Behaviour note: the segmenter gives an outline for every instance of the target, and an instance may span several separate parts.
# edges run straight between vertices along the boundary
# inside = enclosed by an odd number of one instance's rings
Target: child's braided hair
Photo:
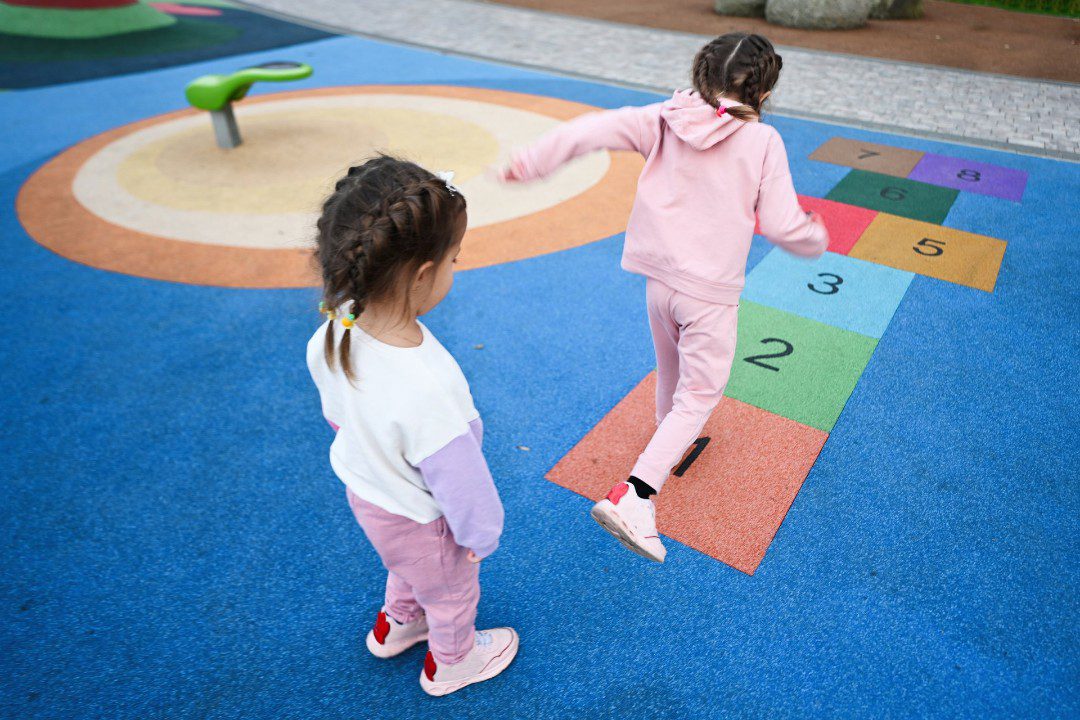
[[[770,41],[761,35],[742,33],[730,33],[718,37],[706,44],[696,55],[692,70],[694,87],[703,99],[714,106],[718,106],[721,94],[738,100],[744,104],[728,108],[726,112],[740,120],[749,121],[760,119],[765,94],[772,90],[779,78],[783,63]]]
[[[463,195],[434,174],[414,163],[380,154],[358,166],[351,167],[346,175],[336,183],[334,192],[325,200],[318,223],[316,255],[321,270],[325,308],[359,316],[368,303],[392,297],[400,290],[402,279],[409,277],[425,262],[440,263],[451,249],[460,216],[467,206]],[[351,332],[345,331],[338,351],[342,368],[348,378],[354,379],[349,353]],[[335,366],[333,318],[325,335],[325,358],[331,369]]]

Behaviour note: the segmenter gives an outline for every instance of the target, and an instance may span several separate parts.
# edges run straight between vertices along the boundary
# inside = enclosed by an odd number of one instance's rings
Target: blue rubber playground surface
[[[1080,714],[1077,377],[1080,171],[1075,164],[772,116],[785,140],[798,193],[880,212],[854,195],[829,196],[858,169],[809,157],[834,137],[1004,168],[1027,175],[1020,200],[954,188],[940,220],[904,218],[1007,243],[991,271],[938,278],[863,239],[811,273],[756,239],[741,317],[783,312],[804,322],[784,344],[742,351],[744,372],[783,377],[759,365],[798,362],[801,337],[826,337],[812,323],[865,341],[844,396],[814,405],[767,394],[758,376],[744,375],[738,399],[828,436],[753,574],[674,539],[663,567],[628,553],[588,519],[590,501],[545,478],[654,367],[641,278],[620,271],[621,234],[562,251],[465,271],[426,323],[460,362],[486,423],[486,453],[508,513],[502,547],[483,565],[479,624],[515,626],[523,641],[515,664],[498,678],[439,700],[420,691],[421,646],[387,662],[369,656],[362,641],[382,601],[383,570],[351,516],[326,455],[331,438],[304,363],[305,342],[319,322],[315,289],[217,287],[149,279],[75,263],[35,243],[15,209],[20,188],[47,162],[94,135],[185,107],[181,89],[193,76],[286,58],[314,65],[314,76],[288,89],[403,84],[503,90],[608,108],[653,102],[660,96],[353,38],[335,37],[277,50],[0,95],[0,235],[5,271],[1,273],[0,476],[0,714],[8,718],[384,718],[1075,717]],[[908,225],[920,263],[967,241]],[[844,383],[809,365],[799,383],[810,388]],[[992,291],[976,286],[992,273]]]

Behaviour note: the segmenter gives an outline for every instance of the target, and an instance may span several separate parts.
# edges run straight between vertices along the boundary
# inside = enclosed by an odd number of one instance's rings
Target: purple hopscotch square
[[[960,190],[994,196],[1018,202],[1022,199],[1029,174],[1023,171],[958,158],[927,153],[918,163],[908,177],[914,180]]]

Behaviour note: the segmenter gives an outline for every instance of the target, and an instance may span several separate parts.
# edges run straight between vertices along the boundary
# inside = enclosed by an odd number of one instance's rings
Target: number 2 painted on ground
[[[767,359],[778,358],[787,356],[793,354],[793,348],[792,344],[784,340],[777,338],[768,338],[761,340],[761,344],[781,343],[785,349],[777,353],[769,354],[762,354],[745,358],[745,361],[763,368],[774,371],[779,372],[780,368],[760,361]]]
[[[826,278],[827,277],[834,279],[831,281],[827,280],[823,283],[830,289],[825,290],[817,288],[814,283],[808,283],[807,286],[811,291],[825,295],[829,295],[836,294],[839,290],[839,285],[843,283],[843,278],[833,273],[819,273],[818,277]]]

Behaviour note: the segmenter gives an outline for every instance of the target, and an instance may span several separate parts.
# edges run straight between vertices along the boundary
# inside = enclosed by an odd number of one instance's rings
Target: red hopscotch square
[[[656,501],[659,530],[665,535],[750,575],[754,574],[829,434],[730,398],[724,397],[702,432],[712,440],[682,477],[670,477]],[[610,412],[546,475],[548,480],[597,502],[616,483],[624,479],[655,429],[655,373],[651,373]]]
[[[829,232],[830,240],[828,251],[846,255],[860,238],[866,229],[877,215],[878,211],[855,206],[827,199],[798,195],[800,205],[807,212],[816,212],[821,215]],[[756,224],[754,234],[760,234],[760,227]]]
[[[879,212],[830,200],[799,195],[799,201],[804,210],[819,213],[823,218],[830,235],[829,251],[847,255]]]

